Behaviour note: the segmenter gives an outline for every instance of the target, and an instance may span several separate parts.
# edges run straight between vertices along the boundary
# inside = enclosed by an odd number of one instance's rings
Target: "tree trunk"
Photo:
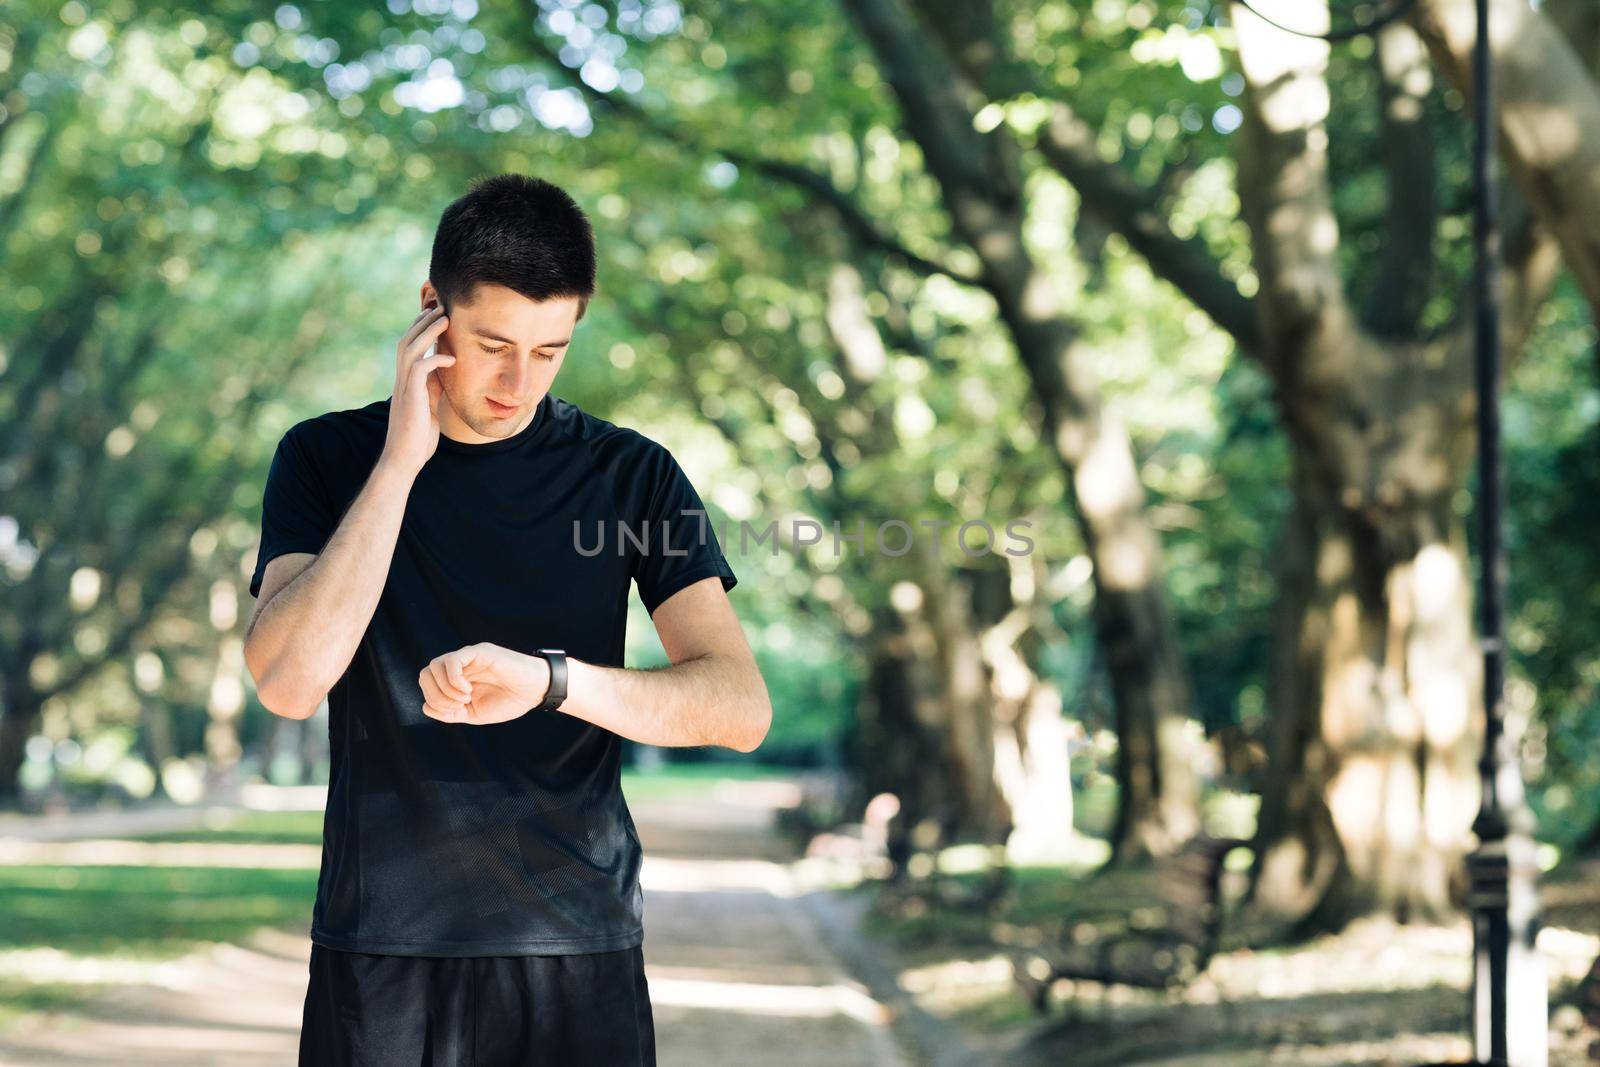
[[[1295,512],[1284,536],[1281,616],[1273,688],[1273,736],[1257,834],[1252,903],[1257,916],[1305,931],[1336,928],[1363,912],[1436,919],[1459,905],[1461,862],[1477,806],[1476,757],[1481,699],[1463,526],[1452,505],[1471,465],[1475,400],[1469,331],[1459,328],[1441,339],[1407,340],[1405,316],[1379,315],[1397,336],[1378,337],[1349,307],[1338,266],[1339,228],[1332,209],[1328,175],[1326,42],[1288,36],[1237,3],[1232,10],[1247,87],[1239,181],[1260,284],[1261,361],[1273,378],[1295,466]],[[1537,240],[1518,232],[1505,348],[1515,351],[1548,284],[1548,261]],[[1425,162],[1390,140],[1390,197],[1433,177]],[[1388,256],[1428,254],[1425,240],[1389,244]],[[1327,5],[1315,4],[1307,26],[1327,25]]]
[[[204,740],[206,761],[204,792],[212,802],[228,802],[236,798],[239,785],[239,762],[243,754],[239,732],[239,720],[245,705],[243,642],[237,635],[226,633],[220,638],[212,684],[207,703],[207,723]],[[238,592],[231,586],[213,589],[213,611],[217,597],[234,598]],[[232,625],[231,614],[227,624]]]
[[[909,614],[910,632],[923,638],[921,652],[937,680],[937,709],[945,721],[941,730],[959,805],[960,822],[952,827],[959,838],[976,841],[995,849],[1003,846],[1012,828],[1012,813],[996,778],[995,736],[996,728],[995,707],[984,650],[974,588],[978,580],[972,571],[924,558],[924,575],[915,604],[908,598],[901,607]]]
[[[920,677],[924,669],[903,615],[887,604],[874,611],[874,627],[867,640],[869,666],[857,718],[857,725],[847,756],[867,798],[891,793],[898,801],[898,812],[888,825],[886,846],[895,877],[903,876],[909,856],[930,837],[942,840],[945,828],[953,821],[950,800],[957,792],[947,772],[937,716],[930,716]]]
[[[1296,456],[1296,508],[1285,535],[1282,617],[1273,682],[1274,730],[1256,845],[1258,860],[1252,901],[1263,915],[1295,925],[1297,932],[1337,928],[1362,913],[1384,912],[1405,918],[1441,919],[1462,904],[1465,848],[1477,805],[1476,759],[1481,695],[1470,621],[1470,577],[1463,529],[1445,496],[1384,516],[1380,523],[1338,504],[1346,487],[1326,483],[1304,457]]]
[[[915,849],[930,850],[961,841],[977,842],[1001,854],[1014,830],[1013,814],[1018,803],[1043,802],[1030,827],[1071,825],[1070,785],[1058,702],[1051,706],[1036,679],[1011,646],[1015,635],[985,622],[993,609],[990,568],[963,568],[950,574],[947,568],[929,566],[923,583],[899,582],[878,617],[856,745],[858,772],[869,796],[888,791],[900,801],[891,835],[900,862]]]
[[[23,680],[7,678],[4,690],[3,701],[0,705],[0,810],[17,810],[21,804],[20,771],[25,759],[25,745],[38,723],[42,705]]]
[[[995,781],[1012,814],[1013,828],[1007,843],[1008,858],[1014,862],[1055,862],[1066,856],[1072,843],[1074,810],[1070,775],[1069,738],[1058,690],[1035,671],[1040,625],[1050,625],[1039,587],[1049,572],[1043,563],[1032,557],[1011,557],[1005,565],[974,570],[975,590],[974,599],[985,625],[981,646],[988,669],[994,722],[993,741]]]
[[[22,801],[22,782],[18,780],[22,772],[22,762],[27,754],[24,750],[29,734],[34,733],[34,724],[38,719],[37,708],[31,713],[8,706],[0,719],[0,810],[20,808]]]
[[[954,229],[983,265],[979,279],[995,301],[1043,412],[1043,435],[1061,464],[1085,548],[1094,565],[1094,626],[1108,663],[1116,707],[1119,748],[1119,809],[1113,846],[1116,861],[1169,853],[1198,830],[1198,782],[1179,743],[1190,709],[1190,682],[1167,603],[1160,540],[1148,517],[1131,444],[1120,422],[1102,410],[1090,359],[1076,325],[1050,295],[1050,282],[1033,262],[1024,239],[1020,148],[1004,124],[982,135],[974,127],[976,92],[966,76],[940,52],[897,0],[860,0],[847,6],[877,56],[880,69],[900,103],[906,129],[922,149],[928,170],[938,182]]]
[[[176,753],[173,707],[170,702],[153,695],[144,707],[140,716],[138,732],[138,749],[154,774],[153,798],[164,798],[168,796],[162,774],[162,768]]]

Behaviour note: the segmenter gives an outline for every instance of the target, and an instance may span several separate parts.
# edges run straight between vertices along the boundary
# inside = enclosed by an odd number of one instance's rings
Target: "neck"
[[[447,397],[441,396],[438,415],[441,434],[455,441],[470,444],[481,444],[503,439],[514,435],[524,430],[537,415],[538,405],[534,406],[515,426],[500,434],[491,436],[480,433],[462,420]]]

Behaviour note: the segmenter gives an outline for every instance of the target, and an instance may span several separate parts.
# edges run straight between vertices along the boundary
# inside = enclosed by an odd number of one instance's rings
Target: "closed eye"
[[[479,345],[480,349],[487,354],[497,356],[509,351],[507,347],[491,348],[487,346]],[[553,352],[540,352],[536,354],[543,360],[550,361],[555,359],[557,354]]]

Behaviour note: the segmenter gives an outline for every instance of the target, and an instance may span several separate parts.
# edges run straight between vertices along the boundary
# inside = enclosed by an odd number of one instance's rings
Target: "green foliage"
[[[1585,842],[1593,850],[1600,806],[1600,762],[1595,759],[1600,731],[1600,635],[1593,606],[1600,601],[1600,562],[1587,535],[1600,521],[1600,388],[1596,385],[1595,332],[1586,307],[1569,279],[1541,313],[1540,324],[1521,364],[1515,369],[1505,411],[1509,567],[1507,633],[1510,655],[1508,704],[1514,716],[1528,723],[1523,756],[1543,837],[1564,846]]]
[[[796,165],[829,182],[901,250],[971,272],[971,250],[951,246],[949,216],[893,96],[844,10],[827,0],[697,5],[324,5],[59,3],[15,3],[0,36],[0,232],[9,272],[0,300],[0,481],[14,537],[0,530],[0,597],[26,610],[0,613],[0,668],[52,738],[137,729],[130,754],[153,761],[202,747],[219,648],[243,626],[264,468],[278,434],[301,417],[382,397],[392,385],[393,340],[414,314],[437,212],[477,174],[535,172],[567,187],[591,213],[601,254],[600,289],[556,391],[607,417],[657,434],[684,460],[722,529],[794,516],[869,528],[867,550],[821,542],[795,553],[724,543],[741,583],[734,595],[774,697],[772,758],[830,760],[855,715],[867,654],[858,616],[915,574],[910,561],[869,551],[878,521],[1028,520],[1048,574],[1066,579],[1032,663],[1090,732],[1110,724],[1108,685],[1093,645],[1083,551],[1057,464],[1040,442],[1029,386],[989,297],[864,237],[778,170]],[[1233,175],[1240,81],[1216,7],[1169,0],[997,4],[1020,70],[982,120],[1006,125],[1024,149],[1028,249],[1082,332],[1108,413],[1127,425],[1165,555],[1169,591],[1195,681],[1196,713],[1209,729],[1263,715],[1279,532],[1287,504],[1287,453],[1267,383],[1219,331],[1079,205],[1078,194],[1030,153],[1051,97],[1067,98],[1175,235],[1197,236],[1244,293],[1254,284]],[[1567,838],[1582,833],[1600,792],[1593,626],[1594,335],[1576,292],[1560,290],[1512,387],[1506,418],[1511,476],[1514,669],[1531,712],[1535,801]],[[1332,71],[1334,200],[1355,301],[1371,297],[1387,221],[1372,54],[1357,42],[1336,47]],[[1433,142],[1441,211],[1423,326],[1432,329],[1458,311],[1465,273],[1466,144],[1460,99],[1434,85],[1421,124]],[[884,360],[875,374],[851,380],[840,309],[854,306],[875,329]],[[662,662],[648,619],[634,607],[630,662]],[[239,736],[259,748],[278,724],[252,703]],[[217,606],[218,582],[236,589],[233,607]]]

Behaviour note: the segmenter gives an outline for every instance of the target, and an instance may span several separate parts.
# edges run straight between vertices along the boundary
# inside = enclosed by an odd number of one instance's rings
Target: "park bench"
[[[1081,901],[1037,943],[1012,952],[1013,979],[1036,1011],[1042,1014],[1048,1010],[1050,988],[1059,978],[1080,979],[1160,990],[1189,982],[1206,968],[1217,944],[1222,914],[1221,884],[1224,859],[1233,848],[1247,845],[1245,841],[1200,834],[1168,856],[1129,869],[1109,868],[1086,880]]]

